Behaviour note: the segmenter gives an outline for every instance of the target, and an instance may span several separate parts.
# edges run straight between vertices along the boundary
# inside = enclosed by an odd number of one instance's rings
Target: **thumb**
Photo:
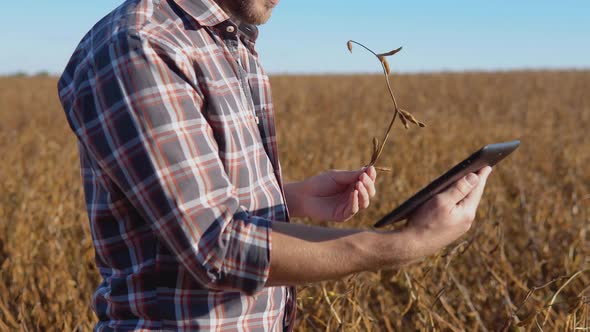
[[[475,173],[471,173],[457,181],[447,189],[440,194],[445,201],[449,201],[456,204],[463,200],[466,196],[470,194],[473,189],[475,188],[479,181],[479,177]]]
[[[358,170],[349,171],[333,170],[329,173],[332,178],[336,183],[345,185],[353,183],[358,180],[361,175],[366,169],[366,167],[364,167]]]

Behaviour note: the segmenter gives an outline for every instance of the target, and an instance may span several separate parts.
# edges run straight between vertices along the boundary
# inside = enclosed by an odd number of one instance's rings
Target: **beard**
[[[267,0],[217,0],[223,9],[227,11],[229,15],[245,23],[256,25],[260,25],[267,22],[271,15],[273,6],[270,5]]]

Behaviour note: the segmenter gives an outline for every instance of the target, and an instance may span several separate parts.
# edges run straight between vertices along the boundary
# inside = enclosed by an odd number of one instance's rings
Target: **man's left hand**
[[[288,184],[285,189],[289,211],[293,216],[308,217],[317,221],[345,221],[349,219],[362,209],[366,209],[370,205],[370,200],[376,193],[375,186],[376,172],[375,167],[371,166],[353,171],[347,171],[331,170],[312,177],[301,182]]]

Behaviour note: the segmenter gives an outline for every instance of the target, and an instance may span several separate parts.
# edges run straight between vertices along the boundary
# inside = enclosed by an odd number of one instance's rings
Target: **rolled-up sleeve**
[[[79,86],[68,119],[83,147],[149,224],[156,235],[198,282],[208,289],[235,290],[253,294],[263,288],[269,273],[271,240],[271,221],[251,215],[239,202],[235,188],[230,181],[219,155],[218,144],[203,112],[204,98],[191,70],[191,64],[181,51],[161,40],[155,41],[138,34],[129,33],[116,38],[98,51],[89,70],[73,81],[92,82],[90,90]]]

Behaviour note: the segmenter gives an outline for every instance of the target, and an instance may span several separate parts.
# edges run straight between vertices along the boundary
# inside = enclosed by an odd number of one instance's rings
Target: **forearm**
[[[270,274],[266,286],[274,286],[295,285],[321,281],[338,279],[353,273],[376,270],[382,268],[395,268],[407,264],[416,258],[412,249],[412,241],[405,233],[399,232],[380,233],[366,230],[325,228],[289,223],[273,222]]]

